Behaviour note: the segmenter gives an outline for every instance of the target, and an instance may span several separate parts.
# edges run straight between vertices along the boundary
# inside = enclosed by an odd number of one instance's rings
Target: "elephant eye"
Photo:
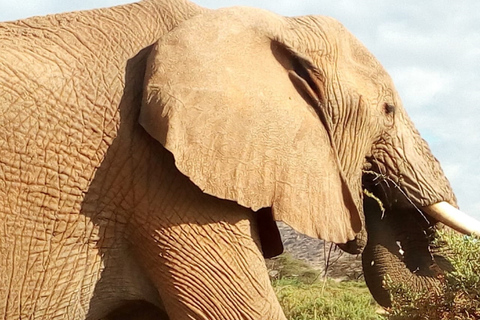
[[[395,112],[396,107],[394,105],[387,103],[385,103],[384,108],[386,114],[394,114]]]

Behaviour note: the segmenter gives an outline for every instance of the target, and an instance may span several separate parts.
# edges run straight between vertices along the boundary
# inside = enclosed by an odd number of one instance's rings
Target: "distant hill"
[[[351,255],[344,252],[333,244],[322,240],[311,238],[297,232],[284,223],[278,221],[277,225],[281,234],[285,252],[290,254],[294,258],[307,262],[314,268],[324,272],[327,265],[327,273],[328,277],[340,280],[349,280],[358,279],[363,277],[360,255]]]

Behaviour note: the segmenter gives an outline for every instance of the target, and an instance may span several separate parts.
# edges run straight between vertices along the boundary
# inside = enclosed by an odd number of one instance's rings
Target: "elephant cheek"
[[[368,161],[373,164],[372,171],[376,173],[375,180],[384,180],[389,189],[398,191],[394,196],[399,200],[408,204],[412,203],[419,207],[425,207],[440,202],[444,201],[456,206],[456,199],[450,184],[443,171],[439,162],[433,155],[426,141],[424,141],[415,129],[412,134],[399,134],[391,137],[382,143],[378,144],[373,156]]]

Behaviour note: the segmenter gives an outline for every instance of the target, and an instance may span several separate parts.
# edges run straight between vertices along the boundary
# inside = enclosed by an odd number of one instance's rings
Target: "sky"
[[[379,0],[293,0],[197,0],[197,4],[214,9],[220,7],[239,5],[259,7],[284,15],[291,16],[313,14],[328,15],[340,21],[377,57],[393,78],[407,111],[418,129],[429,144],[434,154],[439,160],[456,193],[460,208],[480,220],[480,167],[477,163],[480,159],[480,0],[452,0],[403,0],[401,6],[397,1]],[[112,6],[130,2],[123,0],[30,0],[14,1],[0,0],[0,21],[14,20],[31,16]]]

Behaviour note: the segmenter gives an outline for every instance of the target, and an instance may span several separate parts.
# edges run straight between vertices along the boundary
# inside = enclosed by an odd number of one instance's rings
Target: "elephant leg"
[[[234,203],[222,200],[202,194],[198,195],[190,204],[179,204],[166,214],[151,216],[143,227],[147,229],[147,239],[134,243],[143,243],[138,249],[145,266],[158,289],[171,320],[188,319],[233,319],[286,319],[271,286],[260,246],[256,223],[253,212]]]

